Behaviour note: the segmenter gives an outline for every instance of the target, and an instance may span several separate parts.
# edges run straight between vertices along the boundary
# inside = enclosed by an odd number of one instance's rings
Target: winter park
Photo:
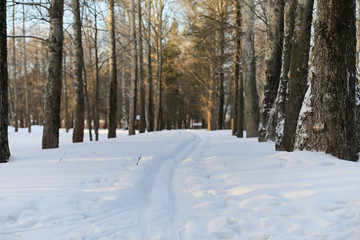
[[[225,239],[250,240],[360,240],[360,94],[358,73],[360,69],[360,0],[138,0],[7,0],[0,2],[0,240],[212,240]]]

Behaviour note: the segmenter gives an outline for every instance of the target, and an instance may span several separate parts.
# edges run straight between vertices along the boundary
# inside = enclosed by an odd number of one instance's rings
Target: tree
[[[135,0],[131,0],[131,15],[130,13],[131,18],[130,22],[131,26],[130,28],[131,53],[131,84],[129,106],[129,135],[135,135],[135,127],[136,115],[137,93],[137,83],[138,79],[137,70],[137,56],[136,27],[136,23],[135,18],[136,20],[135,4]]]
[[[28,128],[28,131],[30,134],[31,130],[30,110],[29,108],[29,95],[27,67],[27,55],[26,44],[26,40],[27,39],[23,38],[23,72],[24,82],[25,102],[25,114],[26,124]],[[23,1],[23,33],[24,37],[26,35],[25,22],[26,22],[25,7],[24,0]]]
[[[356,24],[355,11],[356,9],[355,0],[344,1],[338,0],[317,0],[317,16],[314,27],[314,42],[312,66],[310,73],[310,85],[306,94],[301,112],[296,135],[295,148],[302,150],[304,149],[329,153],[339,158],[354,161],[358,160],[357,151],[355,104],[355,88],[357,84],[356,73]]]
[[[6,28],[7,30],[6,19],[6,1],[1,1],[0,4],[0,163],[4,163],[8,161],[10,156],[10,153],[8,141],[8,83],[7,60],[7,33]]]
[[[243,23],[242,46],[242,68],[244,83],[244,99],[245,122],[247,134],[245,135],[248,137],[258,137],[259,115],[259,105],[257,89],[256,80],[255,52],[254,47],[254,29],[255,15],[254,11],[255,7],[254,0],[245,0],[243,7]]]
[[[145,85],[143,57],[143,46],[142,25],[142,13],[141,0],[138,0],[138,4],[137,2],[138,8],[137,10],[138,14],[138,47],[138,75],[140,91],[139,92],[140,114],[139,129],[139,133],[141,133],[145,132],[146,127],[145,106],[146,108],[145,102],[146,98],[145,93]]]
[[[283,33],[284,27],[284,0],[270,0],[270,18],[268,24],[268,40],[266,66],[265,75],[264,96],[261,108],[260,116],[259,135],[258,140],[261,142],[266,141],[269,139],[274,140],[275,136],[275,129],[268,129],[271,127],[275,128],[274,124],[277,124],[270,117],[271,112],[273,108],[275,99],[276,99],[280,76],[282,60]]]
[[[72,0],[72,5],[73,17],[74,21],[73,26],[74,42],[73,40],[74,50],[74,79],[75,101],[75,117],[73,135],[73,142],[83,142],[84,130],[84,116],[85,118],[84,94],[83,87],[84,89],[83,78],[83,59],[82,36],[81,32],[82,30],[82,25],[80,17],[80,5],[79,0]]]
[[[48,67],[48,80],[45,89],[44,118],[44,125],[42,143],[42,149],[53,148],[58,148],[59,144],[60,113],[61,90],[62,82],[62,65],[63,43],[63,20],[64,4],[63,0],[52,0],[49,11],[50,21],[50,25],[48,53],[49,64]]]
[[[147,64],[146,91],[146,127],[148,132],[150,132],[154,130],[154,121],[153,100],[153,89],[152,76],[152,72],[151,41],[151,5],[152,1],[148,0],[147,3],[147,29],[146,48],[147,60]]]
[[[299,114],[307,87],[308,66],[310,46],[312,15],[314,0],[298,0],[294,33],[294,39],[292,44],[292,48],[290,70],[285,107],[285,118],[283,139],[279,139],[282,150],[289,151],[293,151],[294,146],[296,126]]]
[[[13,112],[14,118],[15,132],[18,132],[18,102],[17,83],[17,72],[15,69],[17,64],[16,63],[16,38],[13,38],[12,61],[12,66],[14,70],[12,71],[13,73],[13,89],[14,101],[13,108],[14,114]],[[15,0],[13,0],[12,5],[13,3],[12,12],[12,33],[15,37],[16,33],[15,24]]]
[[[243,87],[243,77],[241,71],[242,44],[241,30],[242,24],[241,6],[239,0],[235,0],[235,26],[234,31],[235,39],[234,62],[234,66],[233,89],[233,129],[232,134],[238,137],[243,137],[243,130],[244,110]]]
[[[163,126],[162,117],[163,106],[162,105],[162,70],[163,58],[162,60],[163,54],[163,21],[164,21],[163,17],[163,13],[165,5],[163,1],[164,0],[157,0],[156,3],[156,27],[157,61],[157,66],[156,79],[157,77],[156,86],[156,104],[155,111],[154,126],[154,130],[157,131],[162,130]]]
[[[108,0],[108,18],[109,40],[109,61],[110,79],[111,77],[110,84],[110,89],[109,104],[110,108],[109,115],[109,121],[108,138],[116,138],[117,114],[117,73],[116,54],[116,50],[115,27],[115,23],[114,0]]]
[[[276,139],[275,146],[276,150],[282,150],[284,128],[285,114],[285,106],[287,95],[288,82],[289,76],[290,66],[292,54],[292,45],[294,32],[295,18],[296,8],[298,0],[290,0],[285,3],[285,12],[284,19],[285,23],[284,30],[283,60],[278,91],[276,101],[275,112],[273,113],[276,120]]]

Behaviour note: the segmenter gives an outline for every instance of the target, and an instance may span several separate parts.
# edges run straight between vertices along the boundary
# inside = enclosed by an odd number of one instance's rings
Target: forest
[[[357,161],[360,143],[360,121],[358,79],[360,40],[358,1],[350,0],[187,0],[12,0],[0,2],[0,162],[8,162],[10,155],[8,140],[8,126],[12,126],[17,132],[19,128],[27,128],[30,133],[33,125],[43,125],[42,148],[59,148],[59,128],[73,129],[72,142],[84,142],[84,131],[89,131],[90,140],[99,140],[99,129],[108,129],[108,138],[116,138],[116,128],[127,129],[129,135],[154,131],[189,128],[198,125],[209,130],[231,129],[235,137],[257,137],[259,142],[273,141],[277,151],[309,150],[329,153],[341,159]]]

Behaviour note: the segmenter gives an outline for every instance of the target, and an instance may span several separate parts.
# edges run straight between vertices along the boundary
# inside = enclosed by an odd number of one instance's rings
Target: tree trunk
[[[138,16],[138,43],[139,47],[138,52],[138,74],[140,90],[140,116],[139,129],[139,133],[144,133],[146,128],[145,109],[145,89],[143,61],[143,46],[142,25],[142,15],[141,0],[138,0],[138,10],[137,8]]]
[[[110,58],[109,62],[110,72],[110,88],[109,107],[109,119],[108,138],[116,138],[117,116],[117,75],[116,52],[116,46],[115,31],[114,0],[108,0],[108,17],[109,39],[109,52]]]
[[[245,135],[248,137],[258,137],[259,117],[259,103],[256,82],[256,72],[254,42],[254,28],[255,18],[254,9],[255,7],[254,0],[245,0],[245,3],[243,7],[243,24],[242,47],[242,55],[243,59],[242,64],[244,82],[244,86],[245,122],[247,134]]]
[[[26,117],[25,115],[26,124],[28,128],[28,131],[30,134],[31,130],[30,114],[29,103],[29,96],[28,98],[29,92],[28,86],[27,67],[27,55],[26,44],[26,40],[27,39],[23,38],[23,67],[24,81],[25,101],[25,111]],[[26,20],[25,11],[25,5],[23,4],[23,33],[24,37],[26,35],[25,24]],[[23,1],[24,4],[24,0]]]
[[[92,125],[91,108],[90,101],[88,91],[87,89],[88,85],[87,80],[87,76],[84,62],[83,61],[83,66],[84,82],[83,86],[84,96],[86,111],[87,112],[86,116],[88,124],[89,138],[90,141],[93,141],[92,130]]]
[[[63,0],[52,0],[49,12],[50,20],[50,26],[48,54],[49,63],[48,70],[48,80],[45,89],[44,118],[44,125],[42,143],[42,149],[53,148],[58,148],[59,146],[60,111],[62,74],[62,65],[63,43],[63,20],[64,4]]]
[[[240,65],[241,43],[241,8],[240,1],[236,0],[235,5],[235,21],[236,25],[234,29],[235,42],[234,61],[234,67],[233,88],[233,122],[232,135],[237,135],[237,132],[239,128],[238,123],[239,104],[238,97],[239,86],[240,70]]]
[[[151,5],[152,1],[148,0],[147,5],[148,22],[147,31],[147,42],[146,46],[147,60],[147,85],[146,90],[147,94],[146,109],[146,117],[147,131],[150,132],[154,130],[154,121],[153,100],[153,96],[152,69],[151,47]]]
[[[157,53],[157,98],[155,116],[154,127],[156,132],[157,131],[162,130],[163,125],[162,122],[162,50],[163,46],[162,42],[163,38],[162,33],[162,23],[163,19],[162,17],[164,6],[162,0],[160,0],[160,2],[158,8],[157,18],[158,18],[157,42],[158,46]]]
[[[16,64],[17,66],[16,57],[16,38],[13,38],[13,50],[12,48],[13,53],[12,57],[13,73],[13,84],[14,98],[14,122],[15,132],[18,132],[18,103],[17,84],[17,77]],[[15,37],[16,34],[15,23],[15,9],[16,3],[15,5],[15,0],[13,0],[12,17],[12,24],[13,30],[12,28],[12,33]]]
[[[64,81],[64,100],[65,124],[66,132],[68,132],[70,128],[70,122],[68,108],[68,102],[67,85],[67,75],[65,72],[63,77]],[[66,61],[66,51],[64,51],[63,64],[63,69],[65,69],[67,68]]]
[[[312,66],[310,80],[311,84],[305,98],[300,119],[297,130],[295,148],[324,152],[329,153],[339,158],[343,159],[357,161],[357,152],[356,126],[355,107],[355,88],[357,84],[356,73],[356,24],[355,11],[356,9],[355,0],[344,1],[340,0],[317,0],[317,18],[315,22],[314,33],[314,45]]]
[[[225,97],[224,90],[224,85],[225,77],[224,73],[225,55],[224,57],[225,49],[225,21],[224,23],[222,18],[221,21],[220,25],[221,25],[219,32],[218,31],[219,37],[219,53],[218,58],[219,56],[218,69],[219,73],[218,92],[219,99],[218,100],[218,114],[217,125],[217,129],[223,129],[224,127],[224,101]]]
[[[285,3],[284,23],[285,22],[284,36],[283,57],[283,61],[278,92],[276,100],[275,112],[276,126],[276,133],[275,150],[282,150],[283,146],[283,139],[285,116],[285,105],[287,94],[288,82],[292,52],[292,45],[294,33],[295,17],[297,5],[298,0],[290,0]]]
[[[135,4],[135,0],[131,0],[131,28],[130,33],[131,37],[130,41],[131,41],[131,84],[130,92],[129,107],[129,135],[135,135],[135,127],[136,115],[137,93],[137,80],[138,82],[137,73],[137,52],[136,31],[136,24],[135,17],[136,19]]]
[[[290,70],[290,72],[285,109],[284,138],[282,142],[283,151],[293,151],[295,138],[296,127],[299,114],[307,87],[308,66],[310,47],[312,15],[314,0],[298,0],[297,14],[296,17],[294,37]]]
[[[270,0],[270,18],[268,24],[268,46],[266,63],[264,93],[263,103],[262,103],[260,116],[259,135],[258,141],[262,142],[270,139],[275,141],[275,133],[274,129],[267,129],[273,126],[274,122],[269,125],[271,111],[272,111],[277,94],[280,77],[282,61],[283,34],[284,24],[284,0]],[[270,135],[270,132],[273,132],[273,135]]]
[[[10,153],[8,141],[8,82],[7,59],[7,34],[6,27],[7,29],[6,22],[6,1],[1,1],[0,4],[0,163],[4,163],[8,161],[10,156]]]
[[[95,61],[96,81],[95,85],[94,104],[94,122],[95,140],[98,141],[99,139],[99,120],[100,122],[99,115],[99,108],[100,88],[99,66],[98,47],[98,37],[97,18],[97,14],[96,3],[94,0],[95,6],[94,21],[95,26],[94,35],[94,39],[95,57]]]
[[[73,133],[73,142],[83,142],[84,130],[84,119],[85,115],[83,77],[83,53],[81,31],[82,31],[81,27],[80,12],[79,0],[72,0],[72,8],[74,20],[73,28],[74,40],[73,45],[74,43],[74,81],[75,103],[75,117]]]

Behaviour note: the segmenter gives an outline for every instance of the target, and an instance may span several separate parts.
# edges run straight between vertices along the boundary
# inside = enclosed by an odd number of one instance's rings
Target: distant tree
[[[72,0],[72,7],[74,23],[73,24],[73,31],[74,37],[73,35],[74,55],[74,79],[75,101],[75,117],[73,135],[73,142],[83,142],[84,130],[85,105],[84,100],[84,89],[83,78],[83,57],[82,36],[81,31],[82,33],[82,23],[80,17],[80,5],[79,0]]]
[[[8,141],[8,83],[7,60],[7,33],[6,28],[7,30],[6,19],[6,1],[1,1],[0,4],[0,163],[4,163],[8,161],[10,156],[10,153]]]
[[[152,59],[151,52],[152,54],[151,47],[151,27],[152,29],[151,22],[151,8],[152,2],[153,1],[149,0],[147,2],[147,14],[146,45],[147,62],[146,93],[146,127],[148,132],[150,132],[154,130],[154,114],[153,97],[153,93],[152,72]]]
[[[163,42],[164,38],[163,34],[164,18],[163,14],[166,1],[160,0],[156,0],[155,6],[156,20],[156,27],[155,27],[157,51],[157,61],[156,84],[156,102],[155,109],[154,126],[154,130],[157,131],[162,130],[163,126],[163,101],[162,97],[163,93],[162,85],[163,79],[162,80],[163,62]]]
[[[13,97],[14,99],[13,108],[14,122],[15,132],[18,132],[18,98],[17,87],[18,89],[17,82],[17,72],[15,69],[17,64],[16,57],[16,38],[13,38],[13,40],[12,45],[13,43],[12,50],[12,65],[13,69],[12,74],[13,82],[12,87],[13,85]],[[12,5],[13,3],[12,10],[12,33],[15,37],[16,34],[15,23],[15,9],[16,3],[15,5],[15,0],[13,0]]]
[[[136,15],[135,0],[131,0],[130,21],[131,27],[130,26],[131,56],[131,81],[129,105],[129,135],[135,135],[136,110],[137,98],[137,84],[138,80],[137,63],[137,55],[136,22]]]
[[[58,148],[59,144],[60,113],[61,92],[62,82],[62,65],[63,43],[63,22],[64,4],[63,0],[52,0],[49,11],[50,21],[50,27],[48,53],[49,64],[48,67],[48,80],[45,89],[44,118],[44,125],[42,143],[42,149],[53,148]]]
[[[356,0],[350,0],[346,1],[338,0],[317,0],[317,5],[316,7],[317,15],[314,28],[314,42],[312,66],[310,72],[310,86],[305,97],[298,125],[295,144],[296,149],[304,149],[329,153],[339,158],[354,161],[358,160],[357,151],[355,104],[355,89],[357,85],[356,72],[356,13]]]
[[[243,89],[243,76],[241,70],[242,48],[242,41],[241,34],[242,20],[241,7],[240,0],[236,0],[234,9],[235,13],[235,23],[234,34],[235,38],[234,61],[234,65],[233,88],[233,125],[232,134],[238,137],[243,137],[244,106]]]
[[[146,98],[145,85],[143,55],[143,30],[142,11],[141,0],[138,0],[137,3],[138,9],[137,7],[138,19],[138,36],[137,34],[138,42],[138,67],[139,91],[140,114],[139,127],[139,133],[141,133],[145,132],[146,126],[146,119],[145,114],[146,104],[145,102]]]
[[[110,89],[109,104],[110,108],[109,115],[109,119],[108,138],[116,138],[117,116],[117,73],[116,54],[115,23],[114,0],[108,0],[108,18],[109,40],[109,57],[110,83]]]

